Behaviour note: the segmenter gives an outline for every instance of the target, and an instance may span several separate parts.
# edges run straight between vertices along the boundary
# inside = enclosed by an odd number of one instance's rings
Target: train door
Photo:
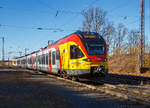
[[[42,67],[43,71],[48,71],[48,54],[46,53],[42,55],[42,61],[43,67],[42,65],[43,69]]]
[[[52,53],[52,66],[51,64],[52,68],[52,72],[57,73],[58,69],[57,70],[56,57],[56,50],[53,50]]]
[[[68,69],[69,67],[69,50],[68,49],[69,45],[66,44],[68,43],[61,45],[59,47],[60,51],[61,63],[61,68],[64,69]]]

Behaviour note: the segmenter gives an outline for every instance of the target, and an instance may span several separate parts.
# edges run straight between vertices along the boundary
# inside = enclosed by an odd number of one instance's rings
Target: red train
[[[26,68],[43,71],[55,74],[58,74],[63,77],[86,77],[103,76],[107,75],[108,71],[107,52],[107,45],[105,41],[102,36],[101,37],[98,33],[92,32],[84,32],[78,31],[74,33],[63,38],[48,46],[43,49],[32,53],[22,57],[20,57],[13,59],[15,67],[16,66],[20,66],[18,67]]]

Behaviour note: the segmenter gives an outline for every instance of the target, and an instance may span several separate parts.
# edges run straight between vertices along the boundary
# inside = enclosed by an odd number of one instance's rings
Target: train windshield
[[[101,55],[105,54],[105,48],[104,44],[99,42],[100,41],[89,41],[85,42],[87,43],[87,51],[89,55]]]
[[[76,34],[78,34],[86,49],[88,54],[91,55],[104,55],[105,53],[105,43],[106,45],[105,41],[102,36],[101,37],[98,33],[94,32],[81,32],[83,33],[80,32],[78,33]]]

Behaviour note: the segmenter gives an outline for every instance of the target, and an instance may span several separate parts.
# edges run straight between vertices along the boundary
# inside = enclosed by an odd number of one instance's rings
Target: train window
[[[30,58],[30,65],[32,63],[31,56]]]
[[[105,47],[104,43],[100,43],[99,41],[87,41],[87,50],[89,55],[101,55],[105,54]]]
[[[76,46],[75,45],[71,45],[70,48],[70,55],[71,59],[75,59],[84,57],[84,55],[80,49]]]
[[[18,65],[20,65],[20,60],[18,60]]]
[[[30,64],[30,59],[28,57],[28,64]]]
[[[24,64],[24,60],[22,60],[22,64]]]
[[[46,54],[44,54],[44,59],[43,57],[44,61],[44,64],[46,64]]]
[[[48,54],[46,54],[46,63],[48,66]]]
[[[31,56],[30,58],[30,65],[32,63]]]
[[[42,64],[42,59],[41,61],[42,57],[40,54],[39,59],[39,63]]]
[[[46,64],[46,53],[44,56],[44,64]]]
[[[41,63],[40,60],[40,55],[38,55],[38,59],[39,65]]]
[[[59,50],[57,51],[56,52],[56,59],[59,60],[60,54]]]
[[[42,61],[42,64],[44,64],[44,55],[41,55],[42,60],[41,58]]]
[[[33,58],[33,65],[35,62],[35,55]]]
[[[51,64],[51,53],[49,53],[49,64]]]
[[[29,64],[29,59],[27,57],[27,64]]]
[[[34,64],[34,57],[31,57],[31,64]]]
[[[34,64],[36,64],[37,60],[37,56],[35,56],[34,59]]]
[[[26,59],[24,59],[24,64],[26,64]]]
[[[28,63],[28,57],[27,59],[27,65]]]
[[[45,64],[45,53],[43,56],[43,64]]]
[[[44,55],[45,54],[41,55],[41,59],[42,63],[40,64],[44,64]]]
[[[40,64],[42,64],[42,55],[40,55]]]
[[[52,52],[52,64],[55,65],[55,64],[56,54],[55,56],[56,52],[54,52],[56,51]]]
[[[36,54],[36,65],[38,62],[38,56]]]
[[[40,64],[42,64],[42,55],[40,55]]]
[[[37,54],[37,64],[39,64],[39,56]]]
[[[45,64],[45,54],[43,54],[43,64]]]
[[[42,55],[40,55],[40,64],[42,64]]]
[[[28,59],[28,65],[29,63],[29,57]]]

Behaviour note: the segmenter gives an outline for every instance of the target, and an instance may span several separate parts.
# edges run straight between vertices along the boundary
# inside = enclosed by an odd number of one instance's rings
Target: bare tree
[[[106,42],[109,47],[109,55],[111,53],[112,47],[113,38],[115,34],[115,29],[113,24],[111,23],[107,23],[107,25],[103,28],[102,35],[106,41]]]
[[[129,49],[129,54],[136,54],[137,53],[136,48],[138,44],[139,40],[139,31],[137,30],[131,30],[128,35],[127,39],[128,43],[127,42]]]
[[[84,11],[82,12],[84,13],[82,13],[84,17],[83,26],[83,30],[88,31],[102,32],[106,22],[106,12],[101,9],[97,8],[96,9],[92,8],[88,9],[90,10]]]
[[[106,11],[102,11],[104,10],[97,8],[96,7],[95,12],[92,13],[94,13],[94,17],[93,22],[92,30],[101,34],[102,34],[102,32],[105,26],[107,20],[106,19],[106,15],[107,15]]]
[[[117,27],[115,35],[113,39],[113,48],[114,52],[112,53],[117,54],[121,54],[122,50],[121,52],[121,47],[124,46],[125,42],[124,44],[125,40],[124,42],[125,37],[127,34],[127,29],[124,25],[120,23],[119,25],[118,23],[118,27]],[[116,49],[117,49],[117,50],[116,51]]]
[[[113,23],[109,22],[106,17],[107,16],[107,12],[103,10],[98,8],[94,9],[95,8],[91,8],[88,10],[83,12],[84,19],[83,24],[83,30],[86,31],[92,31],[97,32],[102,36],[103,36],[106,41],[106,42],[109,46],[110,48],[112,41],[112,40],[115,30]]]
[[[93,20],[93,18],[94,12],[93,14],[94,10],[95,9],[91,8],[86,12],[83,12],[83,17],[84,15],[85,21],[83,23],[83,30],[86,31],[91,31],[92,24]]]

